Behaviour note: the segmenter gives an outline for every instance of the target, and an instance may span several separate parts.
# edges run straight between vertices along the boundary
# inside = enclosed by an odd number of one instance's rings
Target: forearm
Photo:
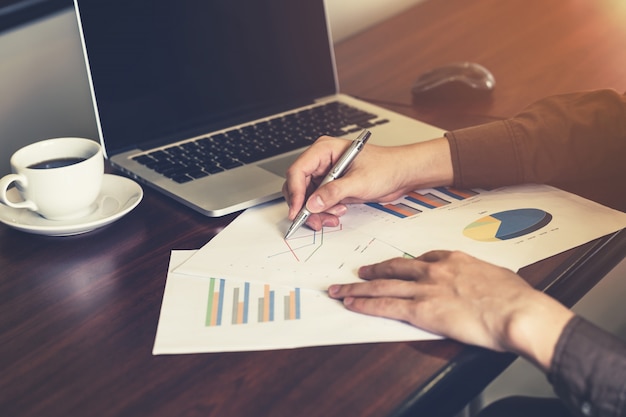
[[[455,185],[462,187],[494,187],[528,182],[558,184],[591,179],[623,179],[626,175],[626,168],[622,161],[626,151],[626,97],[610,90],[570,94],[551,97],[538,101],[513,118],[470,128],[449,132],[445,135],[450,143]]]
[[[404,149],[401,148],[397,159],[398,162],[402,161],[406,166],[397,167],[396,171],[403,180],[402,188],[405,192],[417,189],[438,186],[448,186],[453,184],[453,169],[449,143],[444,137],[432,140],[418,143],[413,145],[409,145]]]

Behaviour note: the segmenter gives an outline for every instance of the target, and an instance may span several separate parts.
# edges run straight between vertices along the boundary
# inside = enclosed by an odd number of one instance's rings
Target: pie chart
[[[496,213],[486,216],[475,221],[464,228],[463,233],[465,236],[477,241],[486,242],[500,241],[517,238],[536,231],[547,225],[552,219],[552,215],[542,210],[534,208],[523,208],[521,209],[509,210]]]

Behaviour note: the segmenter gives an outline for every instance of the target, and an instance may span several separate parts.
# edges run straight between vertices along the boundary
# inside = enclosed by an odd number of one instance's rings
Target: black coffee
[[[64,158],[60,158],[52,159],[36,163],[27,167],[33,169],[47,169],[63,167],[75,164],[87,160],[83,157],[66,157]]]

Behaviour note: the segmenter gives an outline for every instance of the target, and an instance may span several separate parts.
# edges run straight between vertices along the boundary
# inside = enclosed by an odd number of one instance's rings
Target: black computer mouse
[[[495,79],[491,72],[484,67],[476,63],[470,62],[458,62],[438,67],[419,75],[411,89],[414,102],[423,102],[431,100],[469,100],[483,98],[490,95],[495,87]]]

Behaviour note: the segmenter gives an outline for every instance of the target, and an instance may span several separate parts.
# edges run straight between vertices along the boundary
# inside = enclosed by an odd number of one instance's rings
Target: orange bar
[[[236,323],[238,324],[242,324],[243,322],[243,317],[244,303],[242,302],[238,302],[237,313],[237,318]]]
[[[448,187],[448,191],[465,198],[473,197],[476,193],[471,194],[463,190],[461,190],[454,188]]]
[[[295,320],[296,318],[296,308],[295,295],[295,291],[290,291],[289,296],[289,320]]]
[[[213,326],[217,325],[218,307],[220,297],[219,296],[220,292],[214,292],[213,296],[212,309],[211,317],[211,321],[210,325]]]
[[[389,210],[393,211],[402,215],[409,217],[415,214],[415,212],[411,212],[407,210],[405,210],[397,206],[391,204],[387,204],[382,207],[384,207]]]
[[[263,311],[263,321],[265,322],[269,322],[269,317],[270,295],[270,286],[266,284],[265,286],[264,284]]]
[[[414,192],[411,192],[406,195],[408,195],[427,204],[431,205],[435,207],[441,207],[442,205],[443,204],[439,201],[434,200],[427,196],[422,195]]]

